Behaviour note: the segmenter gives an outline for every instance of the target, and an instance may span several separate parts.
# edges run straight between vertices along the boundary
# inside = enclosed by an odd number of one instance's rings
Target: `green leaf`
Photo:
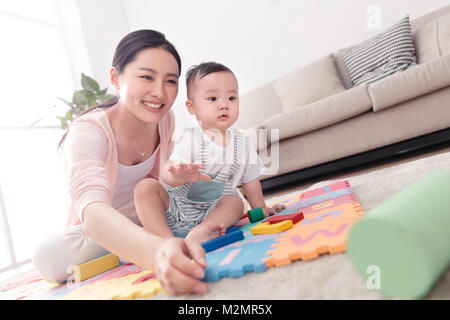
[[[90,98],[89,99],[89,107],[93,106],[97,104],[97,99],[96,97],[92,97]]]
[[[67,111],[65,115],[65,119],[71,121],[73,120],[73,116],[71,112],[69,111]]]
[[[73,97],[72,99],[74,104],[78,107],[81,107],[87,104],[88,104],[88,99],[85,95],[81,90],[74,92]]]
[[[95,93],[94,91],[83,89],[85,90],[81,90],[84,95],[88,98],[95,97]]]
[[[102,98],[103,100],[101,101],[106,101],[113,98],[114,97],[116,96],[112,94],[106,94],[108,95],[104,95]]]
[[[65,129],[73,121],[74,117],[85,111],[90,107],[110,99],[115,96],[107,93],[107,88],[100,90],[99,84],[92,78],[82,73],[81,76],[81,84],[83,89],[75,91],[72,96],[72,101],[69,101],[63,98],[56,97],[71,108],[65,113],[65,117],[56,116],[61,123],[61,128]]]
[[[92,78],[88,76],[87,76],[83,73],[82,72],[81,83],[82,87],[86,90],[90,90],[95,92],[99,91],[100,88],[98,83]]]

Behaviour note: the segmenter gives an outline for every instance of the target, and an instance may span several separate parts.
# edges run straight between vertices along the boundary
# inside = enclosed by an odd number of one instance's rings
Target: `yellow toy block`
[[[109,254],[77,266],[72,269],[73,276],[75,282],[80,282],[106,271],[116,267],[120,265],[119,258],[113,254]]]
[[[268,222],[262,222],[258,224],[250,229],[251,233],[256,235],[256,234],[277,233],[279,233],[286,230],[291,228],[293,225],[292,220],[286,220],[277,223],[271,224]]]
[[[77,289],[73,290],[59,299],[66,300],[128,300],[140,298],[149,298],[159,292],[167,293],[162,287],[152,270],[144,270],[136,274],[129,274],[125,276],[110,279],[105,281],[101,280],[92,283],[86,284]]]

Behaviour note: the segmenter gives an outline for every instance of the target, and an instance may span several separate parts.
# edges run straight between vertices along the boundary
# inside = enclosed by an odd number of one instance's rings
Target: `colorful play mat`
[[[287,265],[296,260],[308,260],[315,259],[326,253],[333,254],[345,251],[348,232],[353,224],[364,214],[357,197],[347,180],[345,180],[302,193],[291,195],[268,204],[270,206],[277,204],[283,204],[287,207],[276,215],[279,216],[286,215],[301,211],[305,217],[284,232],[253,235],[249,229],[266,220],[251,223],[247,217],[239,221],[235,226],[245,234],[243,239],[207,253],[207,267],[205,271],[205,281],[219,281],[224,277],[242,277],[248,272],[264,272],[267,268]],[[132,264],[122,264],[117,267],[78,283],[72,281],[60,285],[48,283],[35,271],[0,284],[0,299],[125,299],[148,298],[160,291],[165,292],[152,271],[143,269]]]

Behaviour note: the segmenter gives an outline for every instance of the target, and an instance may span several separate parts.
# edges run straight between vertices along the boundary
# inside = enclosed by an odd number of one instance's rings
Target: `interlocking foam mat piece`
[[[351,225],[359,219],[364,213],[356,196],[347,180],[345,180],[303,193],[287,197],[272,203],[268,203],[269,207],[278,204],[283,204],[287,207],[276,215],[290,214],[299,210],[303,212],[304,218],[289,229],[280,233],[274,234],[252,235],[249,229],[261,222],[250,223],[247,217],[236,224],[244,233],[246,237],[242,240],[211,252],[207,256],[206,281],[217,281],[226,276],[233,277],[239,277],[248,272],[263,272],[269,267],[286,265],[298,259],[306,260],[315,259],[321,254],[328,253],[332,254],[346,251],[346,241]]]
[[[296,260],[306,260],[315,259],[326,253],[333,254],[345,251],[348,232],[353,224],[364,214],[356,195],[350,186],[349,182],[345,180],[299,194],[296,194],[268,204],[272,206],[276,204],[283,204],[287,207],[276,215],[290,214],[299,210],[303,212],[304,218],[289,229],[281,233],[254,235],[250,232],[250,228],[261,222],[250,223],[248,218],[240,220],[236,225],[244,234],[244,239],[207,253],[207,265],[204,281],[218,281],[224,277],[240,277],[249,272],[264,272],[267,268],[281,266],[289,264]],[[61,285],[51,284],[42,279],[36,271],[30,273],[0,285],[0,299],[125,299],[148,298],[161,291],[165,293],[153,272],[143,269],[132,264],[122,264],[115,268],[79,283],[69,282]]]
[[[148,298],[163,290],[159,282],[151,271],[143,269],[133,264],[121,264],[121,265],[98,275],[78,283],[70,281],[60,285],[47,282],[35,271],[25,276],[20,277],[0,286],[0,299],[26,299],[31,300],[35,299],[44,300],[67,299],[76,300],[91,299],[104,299],[108,300],[121,299]]]

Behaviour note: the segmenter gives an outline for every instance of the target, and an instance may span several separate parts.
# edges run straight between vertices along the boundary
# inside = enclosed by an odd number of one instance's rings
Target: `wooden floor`
[[[326,180],[337,180],[347,178],[354,176],[397,165],[403,163],[439,154],[450,152],[450,146],[446,145],[442,145],[436,146],[419,151],[416,151],[389,159],[357,167],[358,168],[348,169],[332,174],[325,175],[293,184],[286,187],[281,187],[275,190],[271,190],[264,193],[265,200],[292,192],[306,189],[318,182]]]

